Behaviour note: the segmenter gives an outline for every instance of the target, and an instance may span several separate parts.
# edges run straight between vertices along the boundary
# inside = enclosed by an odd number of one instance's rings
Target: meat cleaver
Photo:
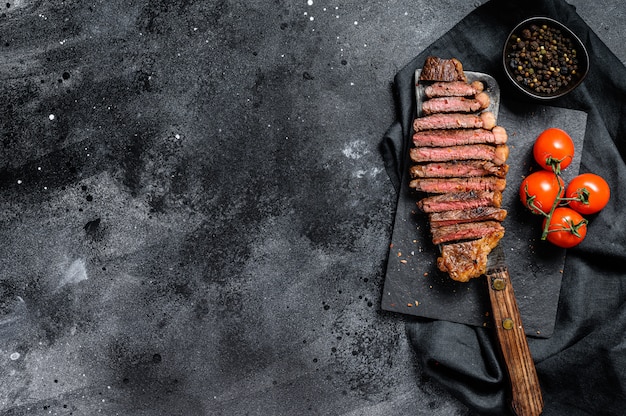
[[[504,252],[499,243],[488,255],[486,276],[493,317],[493,321],[498,341],[510,382],[511,388],[510,402],[512,409],[517,416],[536,416],[541,415],[544,403],[536,370],[529,348],[506,262]]]

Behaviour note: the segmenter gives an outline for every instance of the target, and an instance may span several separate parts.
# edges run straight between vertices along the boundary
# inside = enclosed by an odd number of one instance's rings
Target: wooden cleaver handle
[[[544,403],[536,370],[530,351],[522,323],[520,314],[507,268],[503,267],[490,272],[487,276],[492,310],[497,336],[511,384],[511,407],[517,416],[536,416],[542,413]]]

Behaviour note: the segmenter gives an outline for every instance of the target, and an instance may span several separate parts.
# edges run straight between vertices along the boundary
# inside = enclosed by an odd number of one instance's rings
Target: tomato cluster
[[[532,213],[543,216],[543,227],[542,240],[547,240],[560,247],[569,248],[578,244],[586,237],[588,220],[583,216],[598,213],[608,204],[610,197],[610,189],[608,184],[601,176],[591,173],[581,174],[572,179],[567,186],[561,176],[561,171],[569,166],[574,156],[574,143],[570,136],[563,130],[556,128],[549,128],[541,133],[537,138],[533,146],[533,156],[536,162],[542,169],[534,172],[524,178],[519,190],[520,200]]]

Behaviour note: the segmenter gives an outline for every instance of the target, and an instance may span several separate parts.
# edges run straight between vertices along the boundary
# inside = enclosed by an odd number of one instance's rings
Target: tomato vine
[[[522,182],[520,189],[520,200],[533,213],[544,217],[542,228],[541,240],[547,240],[558,246],[569,248],[578,244],[586,237],[588,221],[583,215],[593,214],[598,212],[606,206],[610,197],[610,190],[606,181],[598,175],[587,173],[576,176],[566,188],[561,172],[570,164],[574,154],[574,147],[573,142],[567,133],[562,130],[551,128],[540,134],[534,143],[533,152],[534,159],[542,169],[528,175]]]

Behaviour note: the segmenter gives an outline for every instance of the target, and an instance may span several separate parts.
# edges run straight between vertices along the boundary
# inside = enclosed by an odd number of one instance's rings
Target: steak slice
[[[508,164],[497,165],[493,162],[482,160],[468,160],[470,161],[446,162],[436,162],[414,165],[409,168],[409,172],[412,178],[431,178],[454,177],[468,177],[492,175],[503,178],[507,175],[509,168]]]
[[[487,108],[490,103],[490,98],[486,93],[482,92],[472,98],[464,97],[443,97],[433,98],[426,100],[422,103],[422,114],[427,115],[438,113],[451,113],[455,112],[466,113],[473,113]]]
[[[455,192],[430,196],[423,198],[416,203],[419,209],[427,213],[455,210],[465,210],[484,206],[501,207],[502,199],[502,193],[499,191],[472,191],[468,192]]]
[[[485,160],[490,161],[497,165],[503,165],[508,158],[509,150],[507,145],[502,145],[494,146],[483,144],[468,145],[444,147],[416,147],[410,149],[410,157],[413,162],[441,162],[461,160]]]
[[[480,115],[460,113],[439,113],[416,118],[413,123],[414,131],[419,131],[435,129],[451,129],[468,128],[472,129],[479,128],[490,130],[495,126],[495,117],[493,113],[489,111],[483,111]]]
[[[500,191],[504,191],[506,184],[506,179],[493,176],[480,176],[478,177],[456,178],[420,178],[414,179],[409,183],[409,187],[421,192],[441,194],[455,192],[478,190],[491,191],[495,190]]]
[[[506,144],[508,140],[508,136],[506,130],[500,126],[495,126],[492,130],[482,129],[463,129],[441,130],[429,130],[419,131],[414,134],[412,139],[415,146],[419,147],[423,146],[442,147],[471,144]]]
[[[474,222],[491,220],[501,222],[507,217],[507,210],[500,208],[487,206],[485,207],[478,207],[470,209],[452,210],[450,211],[436,212],[429,214],[429,224],[433,227],[445,226],[455,224],[470,222]]]
[[[480,221],[482,222],[464,223],[435,227],[431,226],[432,241],[435,245],[453,241],[467,240],[481,238],[491,233],[499,231],[504,232],[504,228],[500,222],[494,221]]]
[[[463,70],[462,64],[457,58],[446,59],[433,56],[426,57],[426,59],[420,74],[419,80],[426,81],[461,81],[466,82],[467,80]]]
[[[460,96],[470,97],[476,95],[484,90],[484,84],[479,81],[475,81],[469,84],[461,81],[454,81],[450,82],[435,82],[429,85],[424,86],[424,95],[429,98],[441,97]]]
[[[443,272],[447,272],[452,279],[461,282],[466,282],[473,278],[483,275],[487,270],[487,256],[499,242],[504,235],[504,230],[499,230],[488,234],[479,239],[472,241],[442,245],[441,255],[437,260],[438,269]]]

